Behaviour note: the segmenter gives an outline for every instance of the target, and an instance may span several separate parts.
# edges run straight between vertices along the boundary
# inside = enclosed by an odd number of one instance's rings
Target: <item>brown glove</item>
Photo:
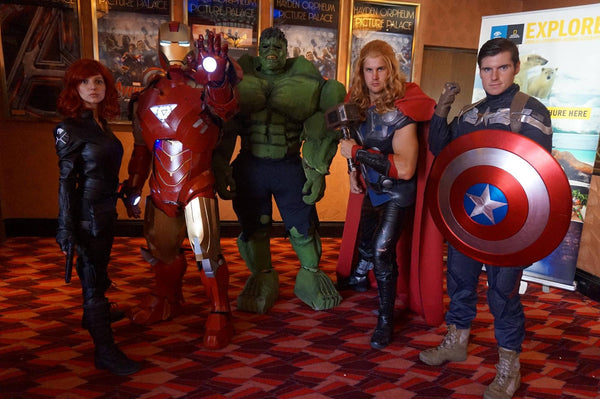
[[[439,116],[445,118],[448,116],[451,106],[455,100],[456,94],[460,93],[460,85],[455,82],[446,82],[440,96],[436,107],[434,113]]]

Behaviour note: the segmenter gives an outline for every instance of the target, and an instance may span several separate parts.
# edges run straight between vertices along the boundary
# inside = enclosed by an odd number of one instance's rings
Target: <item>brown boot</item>
[[[496,376],[491,384],[487,388],[483,397],[485,399],[511,399],[520,386],[520,370],[519,353],[515,351],[510,350],[499,347],[499,361],[496,366],[497,372]]]
[[[467,360],[467,348],[470,331],[470,329],[457,329],[455,325],[448,325],[448,331],[442,342],[436,347],[422,351],[419,355],[419,359],[426,364],[436,366],[448,361],[460,362]]]

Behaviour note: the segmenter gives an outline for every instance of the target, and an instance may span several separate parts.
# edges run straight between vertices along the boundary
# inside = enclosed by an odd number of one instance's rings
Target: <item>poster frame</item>
[[[35,31],[52,29],[52,25],[39,20],[35,23],[31,23],[14,60],[11,60],[10,64],[15,64],[20,56],[22,62],[29,53],[32,63],[30,72],[33,77],[23,78],[28,84],[19,86],[24,90],[28,90],[34,97],[33,86],[40,82],[53,85],[55,89],[48,95],[53,99],[47,101],[46,105],[53,104],[51,108],[44,109],[32,107],[28,111],[25,103],[22,108],[13,108],[11,98],[19,93],[10,88],[12,79],[7,74],[15,75],[21,72],[12,68],[10,72],[7,71],[6,49],[3,48],[3,40],[2,29],[0,29],[0,86],[2,90],[1,104],[2,108],[1,115],[2,120],[31,121],[56,121],[60,119],[56,106],[56,99],[62,87],[62,81],[66,70],[69,64],[82,56],[83,50],[83,44],[80,35],[80,26],[82,18],[81,9],[77,2],[66,2],[62,4],[54,4],[49,6],[41,1],[8,1],[1,4],[7,6],[11,5],[27,7],[36,7],[36,12],[33,19],[46,17],[48,15],[37,15],[39,10],[53,10],[58,9],[73,10],[73,14],[68,30],[62,29],[59,33],[61,40],[72,38],[71,48],[73,52],[61,51],[60,55],[54,54],[57,58],[42,60],[39,56],[39,52],[44,48],[49,49],[43,41],[39,41],[40,48],[37,53],[33,51],[26,51],[30,40],[48,38],[49,35],[34,34]],[[69,56],[70,53],[72,59],[61,64],[60,60]],[[40,61],[40,69],[34,65]],[[49,96],[41,96],[37,93],[36,98]],[[24,69],[23,65],[17,69]]]
[[[416,72],[414,67],[416,43],[419,27],[421,4],[409,2],[396,2],[384,0],[353,0],[350,12],[350,32],[347,45],[348,56],[346,78],[348,85],[350,85],[354,66],[353,47],[355,31],[359,31],[370,32],[374,34],[380,33],[384,33],[393,37],[397,34],[399,39],[401,35],[410,37],[410,56],[407,60],[410,64],[410,73],[404,72],[408,81],[414,81]],[[388,32],[382,32],[381,30],[361,29],[355,29],[355,11],[358,3],[364,4],[368,6],[394,8],[399,10],[405,7],[414,7],[414,13],[412,34]],[[390,43],[397,54],[402,54],[402,48],[395,43]],[[361,45],[357,46],[357,52],[368,41],[373,39],[363,41]],[[372,38],[377,39],[378,37]]]
[[[127,33],[131,40],[131,45],[142,41],[146,48],[152,49],[152,45],[157,46],[157,40],[147,40],[147,37],[157,36],[159,23],[171,21],[171,0],[166,0],[164,9],[150,10],[130,10],[108,5],[108,9],[102,9],[94,8],[92,18],[95,25],[93,38],[94,58],[104,64],[113,74],[120,96],[121,115],[110,122],[116,124],[130,124],[131,122],[128,117],[128,105],[132,94],[145,88],[143,76],[149,70],[159,70],[160,66],[157,49],[148,52],[152,58],[152,65],[140,62],[142,66],[134,73],[125,65],[120,66],[125,73],[116,72],[116,67],[105,58],[107,54],[100,47],[103,32],[101,28],[100,19],[113,15],[117,15],[125,18],[129,15],[136,16],[129,21],[135,26],[143,26],[139,29],[132,28],[128,24]],[[155,25],[156,29],[153,33],[146,29],[144,24]],[[137,58],[141,60],[146,58],[141,55]],[[121,44],[125,42],[121,36]],[[124,52],[123,57],[128,58]],[[139,37],[139,31],[143,36]],[[116,25],[111,27],[115,29]]]
[[[229,24],[225,23],[221,23],[215,18],[204,18],[194,15],[190,11],[191,5],[189,0],[184,0],[184,11],[188,25],[194,34],[194,39],[197,39],[198,29],[210,29],[216,32],[225,34],[224,36],[233,29],[240,29],[249,30],[252,36],[251,43],[238,47],[235,42],[240,39],[238,30],[228,41],[229,47],[229,54],[232,58],[237,59],[244,54],[257,55],[261,23],[261,6],[265,4],[260,0],[249,0],[250,5],[245,8],[242,4],[237,8],[241,13],[255,7],[255,15],[250,24],[238,21],[233,22]],[[212,3],[212,0],[202,0],[203,3]],[[228,32],[223,31],[227,28]],[[250,28],[244,25],[250,25]]]
[[[296,14],[291,16],[289,23],[280,23],[275,15],[278,10],[278,0],[274,0],[273,13],[273,26],[281,29],[286,35],[288,42],[288,59],[301,55],[314,64],[326,79],[338,79],[338,74],[340,55],[340,50],[342,46],[342,8],[341,0],[321,0],[319,4],[327,4],[335,8],[332,13],[327,9],[323,12],[313,11],[308,7],[314,3],[305,1],[295,2],[284,0],[289,6],[285,10]],[[297,37],[301,35],[304,27],[305,38],[312,37],[310,41],[312,49],[304,41],[300,42]],[[317,19],[325,20],[329,16],[334,20],[330,27],[327,22],[318,21]],[[331,32],[334,36],[333,40],[325,38]],[[292,32],[296,30],[296,36],[290,36],[288,32]],[[331,42],[335,42],[335,48],[332,52]],[[301,20],[310,21],[302,23]],[[280,19],[285,21],[285,17]]]

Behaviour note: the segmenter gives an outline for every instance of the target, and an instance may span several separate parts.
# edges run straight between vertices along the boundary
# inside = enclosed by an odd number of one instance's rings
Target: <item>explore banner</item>
[[[497,37],[505,37],[518,44],[520,55],[520,71],[515,80],[524,92],[539,99],[550,110],[553,130],[553,155],[566,172],[573,193],[573,207],[570,228],[562,243],[547,257],[525,269],[523,279],[571,290],[575,288],[574,279],[582,229],[585,218],[587,200],[600,131],[600,77],[598,70],[600,63],[600,4],[482,17],[479,47],[488,40]],[[477,69],[473,95],[473,102],[485,97]]]

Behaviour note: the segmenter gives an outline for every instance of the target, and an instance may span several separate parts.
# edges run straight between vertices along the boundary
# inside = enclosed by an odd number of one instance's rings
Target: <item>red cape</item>
[[[397,260],[399,268],[398,287],[398,298],[411,310],[424,317],[427,324],[438,327],[443,321],[444,314],[443,299],[443,237],[435,225],[429,211],[425,205],[424,195],[426,183],[434,157],[428,150],[427,139],[429,132],[429,123],[434,111],[435,101],[429,97],[415,83],[407,83],[405,95],[402,99],[397,100],[395,104],[398,109],[418,123],[419,153],[417,172],[417,192],[414,217],[406,226],[397,244]],[[364,194],[350,194],[348,202],[346,218],[336,271],[338,279],[346,279],[350,276],[356,255],[357,239],[361,206]],[[371,271],[370,276],[371,286],[377,287]]]

